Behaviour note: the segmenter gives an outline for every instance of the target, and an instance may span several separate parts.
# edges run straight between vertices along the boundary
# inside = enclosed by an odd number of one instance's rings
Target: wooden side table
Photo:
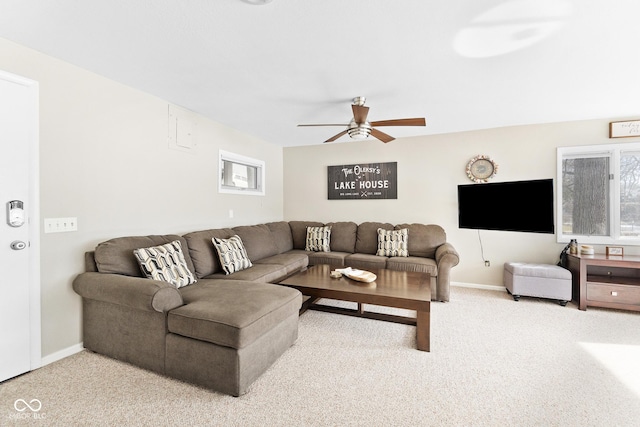
[[[619,256],[599,254],[589,255],[579,255],[567,254],[567,267],[572,273],[573,300],[577,302],[580,310],[586,310],[588,306],[601,307],[635,311],[640,311],[640,256]]]

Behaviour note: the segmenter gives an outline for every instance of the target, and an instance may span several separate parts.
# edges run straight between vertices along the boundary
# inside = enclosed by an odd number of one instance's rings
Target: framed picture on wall
[[[609,137],[612,138],[635,137],[640,137],[640,120],[634,120],[632,121],[627,121],[611,122],[609,128]]]

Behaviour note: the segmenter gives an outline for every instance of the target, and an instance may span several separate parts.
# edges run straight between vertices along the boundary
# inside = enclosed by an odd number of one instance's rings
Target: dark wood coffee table
[[[416,325],[417,350],[430,351],[430,275],[426,273],[399,271],[383,269],[369,270],[378,276],[374,282],[368,283],[359,282],[345,277],[335,279],[330,277],[330,271],[334,268],[328,265],[314,265],[284,280],[279,283],[299,290],[304,294],[310,297],[303,305],[301,313],[309,309],[379,320]],[[362,304],[368,304],[413,310],[417,312],[416,318],[364,311]],[[325,305],[315,303],[322,298],[350,301],[358,303],[358,309],[350,309]]]

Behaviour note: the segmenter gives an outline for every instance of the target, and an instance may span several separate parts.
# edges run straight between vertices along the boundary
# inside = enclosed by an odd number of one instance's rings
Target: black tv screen
[[[458,200],[459,228],[546,233],[554,234],[554,209],[553,180],[549,179],[464,185],[458,185]]]

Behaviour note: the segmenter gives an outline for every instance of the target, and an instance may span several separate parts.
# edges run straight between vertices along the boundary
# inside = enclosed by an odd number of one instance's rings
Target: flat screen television
[[[553,180],[549,179],[537,180],[462,185],[458,185],[458,202],[459,228],[545,233],[554,234],[554,209]]]

